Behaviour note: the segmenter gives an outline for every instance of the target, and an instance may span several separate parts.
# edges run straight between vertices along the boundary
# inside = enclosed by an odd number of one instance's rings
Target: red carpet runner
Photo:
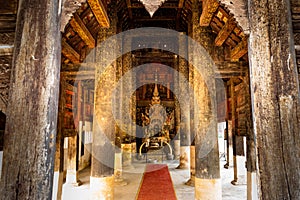
[[[142,181],[140,186],[138,195],[136,199],[139,200],[175,200],[177,199],[173,185],[167,165],[163,164],[148,164],[144,173]]]

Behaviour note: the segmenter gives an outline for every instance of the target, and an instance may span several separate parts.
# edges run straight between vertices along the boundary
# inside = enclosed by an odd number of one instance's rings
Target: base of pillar
[[[114,176],[109,176],[111,177],[104,177],[100,178],[96,177],[90,177],[90,199],[93,200],[113,200],[114,198]]]
[[[243,179],[242,177],[240,181],[240,179],[234,180],[231,181],[231,184],[234,185],[246,185],[244,178],[245,180],[244,176]]]
[[[53,187],[52,198],[54,200],[61,200],[62,196],[63,179],[63,172],[54,171],[56,172],[54,172],[53,181],[53,185],[52,189]]]
[[[66,183],[66,185],[74,187],[77,187],[83,184],[82,183],[80,180],[77,180],[77,182],[71,183]]]
[[[222,198],[222,188],[221,179],[202,179],[195,177],[195,200],[221,200]]]
[[[225,169],[228,169],[229,167],[229,163],[226,163],[224,166]]]
[[[132,164],[131,165],[125,166],[124,165],[122,171],[130,171],[136,169]]]
[[[233,185],[238,185],[238,181],[236,180],[232,180],[231,183]]]
[[[257,181],[256,176],[256,172],[247,172],[247,200],[256,200],[260,199],[258,198]]]
[[[114,179],[114,184],[118,186],[124,186],[128,185],[128,182],[121,177],[117,178]]]
[[[196,186],[195,185],[195,176],[193,175],[191,175],[191,178],[184,184],[192,187]]]
[[[78,181],[78,172],[67,171],[66,180],[66,185],[72,186],[76,187],[82,185],[82,183],[79,179]]]
[[[179,159],[180,163],[179,166],[176,167],[176,169],[189,169],[190,167],[190,146],[181,146],[180,149],[180,161]]]
[[[180,140],[174,140],[174,159],[176,159],[176,160],[180,158],[180,151],[181,153],[180,144]]]

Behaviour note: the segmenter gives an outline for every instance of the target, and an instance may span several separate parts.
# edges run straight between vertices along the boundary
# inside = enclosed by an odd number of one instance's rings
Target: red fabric
[[[143,177],[143,178],[138,195],[137,200],[175,200],[177,199],[173,185],[167,165],[163,164],[148,164],[146,167]]]

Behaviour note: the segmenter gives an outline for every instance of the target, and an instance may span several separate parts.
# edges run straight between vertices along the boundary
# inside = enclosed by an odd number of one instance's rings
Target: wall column
[[[213,64],[205,63],[206,66],[199,71],[194,68],[194,99],[195,97],[194,106],[195,145],[195,199],[202,199],[218,200],[222,199],[222,193],[220,173],[217,125],[216,88],[214,74]],[[192,38],[201,45],[203,46],[206,51],[210,54],[212,53],[213,42],[212,33],[210,27],[201,27],[199,23],[199,2],[196,0],[193,1],[192,18]],[[205,60],[209,60],[203,52],[199,52],[198,48],[194,47],[192,50],[192,61],[195,66],[201,66]]]
[[[14,55],[12,69],[9,102],[7,108],[7,112],[6,127],[4,139],[4,151],[3,166],[0,190],[1,199],[47,199],[52,196],[52,192],[55,152],[59,90],[59,76],[61,55],[60,18],[61,6],[59,1],[45,0],[43,1],[31,0],[26,1],[20,0],[16,26],[16,33],[14,47]]]
[[[250,75],[254,128],[254,134],[256,139],[258,190],[260,199],[300,199],[300,167],[299,163],[300,157],[300,122],[299,99],[299,86],[295,54],[290,8],[290,1],[263,0],[248,1],[250,32],[249,45]]]
[[[117,43],[116,42],[110,42],[103,50],[99,45],[96,50],[96,64],[95,81],[95,93],[93,127],[92,161],[91,167],[90,188],[90,199],[96,199],[94,200],[103,199],[110,200],[114,199],[114,171],[115,149],[115,126],[114,117],[112,111],[112,101],[113,89],[116,83],[116,61],[105,67],[104,72],[101,66],[108,60],[115,60]],[[116,33],[117,18],[114,3],[112,2],[109,6],[108,10],[110,21],[110,28],[101,28],[98,34],[98,43],[100,43]]]

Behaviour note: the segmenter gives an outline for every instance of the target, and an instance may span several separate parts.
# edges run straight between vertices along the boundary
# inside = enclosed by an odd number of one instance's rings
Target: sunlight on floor
[[[114,199],[119,200],[132,200],[136,198],[137,193],[140,183],[145,167],[145,162],[143,161],[133,162],[133,166],[123,169],[123,177],[125,182],[128,184],[124,186],[121,184],[115,184],[115,193]],[[175,169],[178,165],[178,161],[167,161],[167,162],[169,169],[178,200],[194,200],[194,187],[191,187],[184,184],[189,178],[189,170],[181,170]],[[220,162],[221,169],[222,183],[222,192],[223,200],[246,200],[246,185],[232,185],[231,182],[233,179],[233,168],[226,169],[222,166],[226,163],[222,159]],[[89,185],[90,167],[80,172],[79,177],[80,180],[83,184],[77,187],[69,186],[65,184],[63,188],[63,200],[83,200],[88,199],[89,191]]]

